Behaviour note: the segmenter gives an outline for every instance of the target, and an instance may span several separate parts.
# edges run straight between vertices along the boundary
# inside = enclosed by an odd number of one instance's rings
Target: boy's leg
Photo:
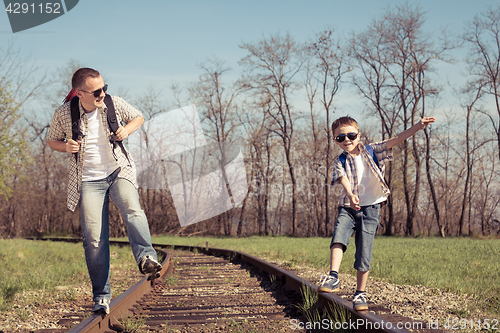
[[[359,211],[356,220],[356,231],[355,238],[356,248],[354,268],[358,271],[365,272],[370,270],[372,255],[372,249],[375,235],[378,229],[380,212],[380,205],[375,205],[361,207],[361,211]]]
[[[339,271],[340,266],[343,256],[343,254],[346,250],[349,244],[350,238],[354,232],[356,227],[355,218],[355,212],[353,209],[340,206],[338,209],[338,214],[337,219],[330,246],[331,251],[330,266],[330,271]]]
[[[330,247],[331,251],[330,264],[330,274],[320,276],[320,287],[318,288],[318,292],[331,292],[339,290],[339,284],[338,273],[343,256],[343,253],[346,249],[349,243],[349,240],[354,231],[355,225],[352,213],[352,209],[343,207],[339,207],[338,215]]]
[[[353,309],[356,311],[364,311],[368,310],[368,307],[367,300],[365,292],[369,273],[369,271],[357,271],[357,289],[354,295],[353,300]]]
[[[343,255],[344,249],[343,251],[344,245],[340,243],[334,243],[331,249],[330,271],[334,271],[339,272],[340,265],[342,261]]]
[[[367,310],[368,308],[365,292],[370,268],[374,238],[378,228],[380,217],[380,204],[368,206],[362,207],[356,220],[356,234],[355,238],[356,246],[356,250],[354,267],[357,271],[357,289],[353,299],[353,306],[354,310],[359,311]]]
[[[369,274],[369,271],[357,271],[357,291],[362,291],[363,293],[366,289],[367,282]]]

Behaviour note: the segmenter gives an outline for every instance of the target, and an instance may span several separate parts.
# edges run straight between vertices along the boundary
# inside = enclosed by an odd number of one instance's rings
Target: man
[[[80,127],[77,141],[72,140],[71,102],[66,103],[56,109],[46,138],[50,148],[56,151],[70,154],[67,206],[73,212],[79,203],[83,243],[87,265],[92,284],[94,307],[91,311],[109,313],[109,303],[111,299],[109,237],[109,197],[118,206],[125,221],[132,251],[141,272],[153,278],[158,277],[162,266],[158,263],[156,252],[152,246],[149,228],[146,216],[140,206],[135,170],[132,158],[125,148],[114,141],[123,141],[134,131],[140,127],[144,120],[141,113],[121,98],[111,96],[116,112],[116,117],[120,126],[115,134],[111,133],[107,120],[107,106],[104,101],[106,94],[107,86],[98,71],[90,68],[81,68],[75,72],[72,78],[72,93],[79,98]]]

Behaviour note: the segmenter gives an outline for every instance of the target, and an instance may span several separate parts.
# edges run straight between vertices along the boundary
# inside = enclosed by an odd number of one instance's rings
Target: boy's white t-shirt
[[[359,191],[358,195],[359,199],[359,206],[367,206],[376,204],[387,200],[387,197],[384,193],[378,179],[369,166],[365,159],[359,153],[357,156],[353,156],[357,176],[359,183],[358,187]]]
[[[92,112],[86,113],[88,120],[88,130],[87,141],[84,155],[82,181],[91,181],[104,179],[119,167],[118,163],[113,156],[101,118],[101,117],[97,109]]]

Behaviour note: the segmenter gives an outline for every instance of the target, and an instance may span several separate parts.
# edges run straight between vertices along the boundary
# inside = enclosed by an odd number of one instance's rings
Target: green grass
[[[483,308],[489,312],[500,314],[500,240],[494,239],[450,238],[445,239],[437,238],[378,238],[375,247],[372,271],[374,276],[381,277],[398,284],[418,285],[477,296]]]
[[[49,303],[56,286],[65,286],[78,285],[89,282],[82,244],[16,239],[12,240],[0,240],[0,296],[0,311],[6,311],[11,308],[15,295],[24,291],[37,290],[43,290]],[[135,264],[129,248],[121,248],[113,246],[111,250],[111,264],[120,264],[131,261]],[[69,300],[73,296],[70,288],[66,296]]]
[[[381,236],[376,238],[373,250],[371,276],[396,284],[417,285],[476,296],[480,308],[494,314],[500,315],[500,239],[444,238],[419,238],[385,237]],[[195,245],[204,247],[208,241],[209,246],[240,251],[256,256],[282,260],[286,266],[292,268],[297,264],[305,264],[327,272],[329,268],[330,238],[255,237],[241,238],[224,238],[159,236],[152,239],[156,243],[179,245]],[[355,247],[353,238],[346,252],[341,267],[341,272],[355,274],[353,267]]]

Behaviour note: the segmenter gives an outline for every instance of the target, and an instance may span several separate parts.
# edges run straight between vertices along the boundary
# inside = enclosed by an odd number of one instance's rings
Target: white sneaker
[[[319,292],[327,292],[329,293],[334,292],[338,292],[340,289],[340,284],[339,279],[334,277],[330,275],[321,275],[320,278],[319,285],[320,285],[317,290]]]
[[[99,299],[94,305],[92,309],[92,312],[96,313],[98,312],[106,314],[109,314],[110,310],[109,309],[109,305],[110,301],[107,299]]]

